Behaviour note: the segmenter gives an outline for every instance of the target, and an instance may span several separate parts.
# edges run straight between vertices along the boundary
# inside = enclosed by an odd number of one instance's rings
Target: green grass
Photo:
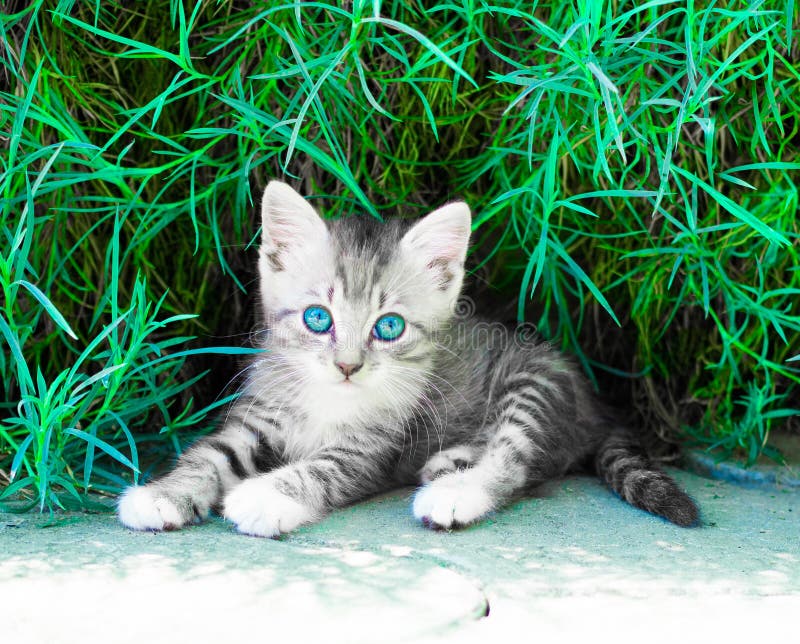
[[[417,216],[453,197],[464,197],[475,210],[475,269],[550,340],[575,355],[601,389],[613,388],[646,429],[667,438],[744,451],[751,460],[769,447],[769,432],[797,415],[800,376],[798,181],[800,162],[800,21],[794,1],[741,3],[611,2],[316,2],[289,4],[162,0],[138,3],[65,0],[4,3],[0,94],[1,306],[0,500],[19,494],[41,508],[84,502],[87,490],[112,492],[213,425],[215,411],[230,392],[209,370],[231,376],[252,326],[249,301],[258,196],[268,178],[285,175],[333,215]]]

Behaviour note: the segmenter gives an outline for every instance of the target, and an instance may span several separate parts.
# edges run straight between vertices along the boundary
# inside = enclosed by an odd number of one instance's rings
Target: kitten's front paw
[[[465,526],[480,519],[493,509],[492,499],[483,487],[469,477],[470,472],[455,472],[443,476],[417,490],[413,504],[413,513],[425,526],[435,529],[447,529]]]
[[[150,486],[128,487],[120,497],[117,504],[118,517],[123,524],[129,528],[136,530],[170,530],[182,527],[186,522],[177,506],[164,496],[158,496]]]
[[[233,489],[225,498],[223,514],[225,518],[235,523],[238,530],[243,533],[256,536],[273,537],[290,531],[303,524],[312,522],[317,518],[311,508],[279,491],[275,486],[274,482],[268,475],[246,480]]]

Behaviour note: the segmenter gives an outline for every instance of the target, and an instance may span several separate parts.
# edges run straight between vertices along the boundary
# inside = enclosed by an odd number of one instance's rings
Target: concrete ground
[[[703,527],[684,530],[628,506],[590,477],[571,477],[541,487],[535,495],[494,514],[488,521],[458,532],[432,532],[415,523],[409,509],[411,490],[402,490],[335,513],[323,522],[276,541],[242,536],[219,518],[184,531],[157,534],[128,532],[108,514],[43,516],[0,514],[0,631],[8,643],[113,642],[234,642],[243,638],[260,642],[462,642],[611,640],[618,641],[692,642],[717,636],[752,641],[779,634],[781,641],[797,641],[800,598],[800,487],[767,485],[749,487],[675,470],[671,471],[701,505]]]

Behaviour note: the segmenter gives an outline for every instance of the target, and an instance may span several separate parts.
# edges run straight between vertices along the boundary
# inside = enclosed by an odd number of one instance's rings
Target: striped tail
[[[634,506],[662,517],[680,526],[689,527],[698,525],[699,511],[693,500],[681,489],[673,479],[651,462],[635,437],[624,431],[618,431],[610,435],[601,445],[596,455],[595,464],[599,476],[623,499]]]

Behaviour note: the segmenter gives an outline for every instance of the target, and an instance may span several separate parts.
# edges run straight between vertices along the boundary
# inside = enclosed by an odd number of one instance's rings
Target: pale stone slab
[[[337,512],[318,525],[306,527],[279,541],[242,537],[220,519],[179,532],[157,534],[128,532],[109,515],[74,515],[58,518],[53,527],[41,528],[48,517],[0,515],[0,595],[4,638],[16,642],[228,642],[242,639],[336,642],[417,642],[578,641],[604,633],[673,643],[691,632],[692,637],[793,632],[800,603],[800,490],[749,488],[672,471],[702,507],[703,526],[692,529],[679,528],[626,505],[591,477],[572,477],[546,485],[476,526],[457,532],[432,532],[418,525],[409,512],[412,490],[402,490]]]

